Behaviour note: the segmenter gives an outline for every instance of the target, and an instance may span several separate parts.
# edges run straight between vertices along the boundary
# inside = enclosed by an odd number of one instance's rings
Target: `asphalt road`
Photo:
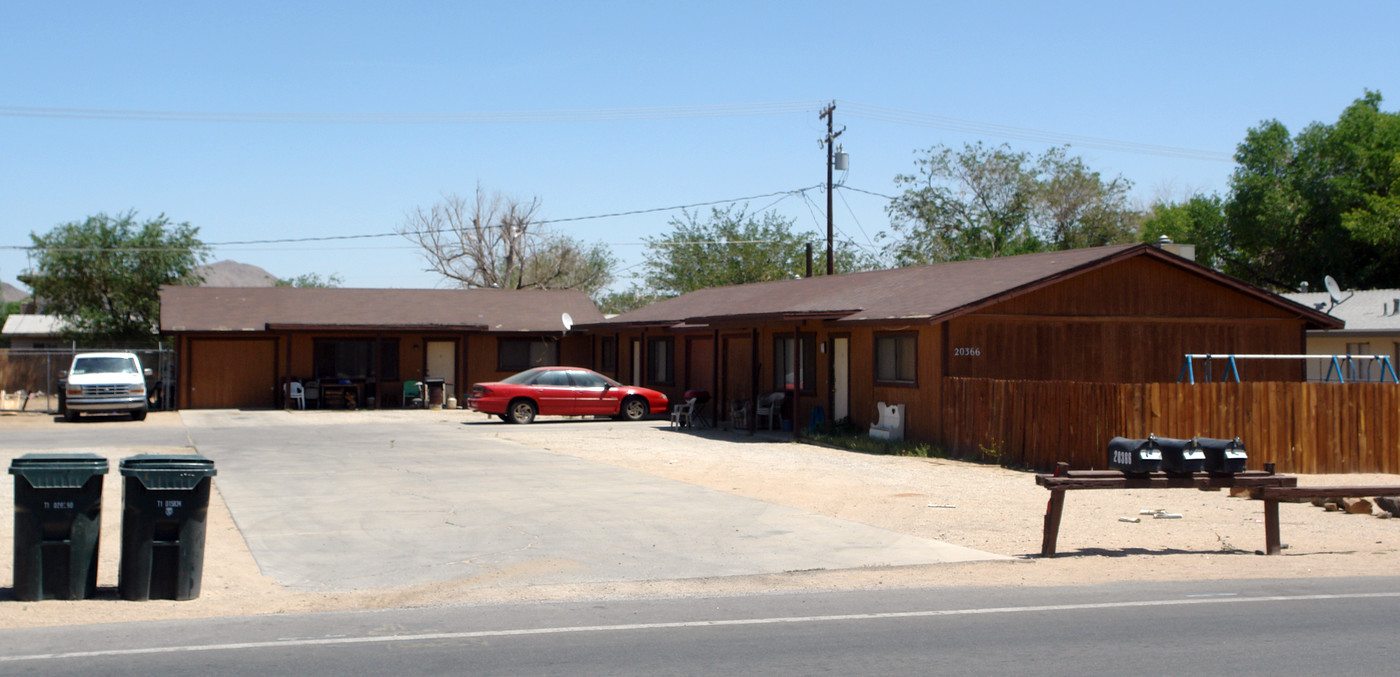
[[[78,675],[225,674],[293,675],[326,674],[620,675],[1005,674],[1082,675],[1167,674],[1388,674],[1393,672],[1393,623],[1400,598],[1400,577],[1385,578],[1099,585],[1057,588],[957,588],[501,606],[468,606],[18,630],[0,632],[0,674]]]

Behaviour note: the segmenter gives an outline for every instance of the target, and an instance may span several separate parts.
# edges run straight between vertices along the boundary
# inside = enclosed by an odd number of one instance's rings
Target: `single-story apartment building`
[[[1335,304],[1329,292],[1288,293],[1283,295],[1296,303],[1319,310],[1346,323],[1342,328],[1309,330],[1307,334],[1307,354],[1328,355],[1383,355],[1389,357],[1392,367],[1400,369],[1400,289],[1379,289],[1347,292]],[[1360,359],[1338,364],[1343,372],[1341,380],[1378,382],[1390,381],[1391,377],[1377,360]],[[1338,381],[1337,368],[1328,360],[1309,360],[1307,378],[1311,381]]]
[[[258,287],[229,288],[168,286],[161,289],[160,334],[173,340],[178,359],[176,407],[183,408],[269,408],[286,406],[290,382],[313,384],[320,404],[334,406],[384,407],[401,405],[406,380],[443,379],[447,397],[459,395],[474,382],[494,380],[538,364],[586,364],[592,352],[591,337],[568,331],[565,322],[594,323],[603,319],[593,302],[580,290],[457,290]]]
[[[1342,320],[1210,269],[1152,244],[1102,247],[704,289],[582,327],[594,335],[592,364],[617,379],[663,390],[674,402],[691,389],[709,392],[719,418],[770,393],[785,392],[785,419],[803,427],[821,410],[820,417],[832,421],[848,418],[862,428],[874,422],[877,402],[905,405],[907,437],[938,441],[944,380],[958,378],[1116,382],[1166,382],[1178,380],[1186,354],[1294,354],[1304,352],[1307,331],[1341,328]],[[1280,361],[1249,365],[1250,380],[1304,380],[1303,363]]]

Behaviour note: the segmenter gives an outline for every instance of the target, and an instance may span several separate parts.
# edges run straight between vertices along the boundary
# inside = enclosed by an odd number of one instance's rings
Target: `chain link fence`
[[[152,375],[146,377],[149,406],[151,410],[174,409],[176,362],[174,351],[165,347],[145,348],[99,348],[0,349],[0,410],[60,413],[62,405],[63,372],[68,369],[75,354],[99,351],[131,352],[138,356],[144,369],[151,369]]]

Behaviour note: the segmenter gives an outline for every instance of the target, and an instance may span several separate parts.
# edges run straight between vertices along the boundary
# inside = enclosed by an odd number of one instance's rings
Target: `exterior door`
[[[455,396],[455,361],[456,343],[452,341],[427,341],[425,345],[426,359],[426,378],[443,378],[446,384],[444,399]]]
[[[833,383],[832,421],[838,421],[849,416],[849,345],[850,339],[846,337],[836,337],[832,339]]]
[[[271,408],[275,407],[278,384],[276,373],[276,341],[271,339],[263,340],[210,340],[194,339],[189,342],[189,382],[187,386],[189,408]]]

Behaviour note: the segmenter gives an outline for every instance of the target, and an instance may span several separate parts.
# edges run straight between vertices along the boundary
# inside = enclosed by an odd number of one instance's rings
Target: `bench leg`
[[[1266,555],[1279,555],[1281,551],[1279,518],[1278,507],[1280,502],[1276,499],[1265,498],[1264,503],[1264,516],[1266,543]]]
[[[1043,557],[1054,557],[1056,553],[1056,545],[1064,501],[1064,490],[1051,490],[1051,494],[1044,519],[1044,526],[1041,555]]]

